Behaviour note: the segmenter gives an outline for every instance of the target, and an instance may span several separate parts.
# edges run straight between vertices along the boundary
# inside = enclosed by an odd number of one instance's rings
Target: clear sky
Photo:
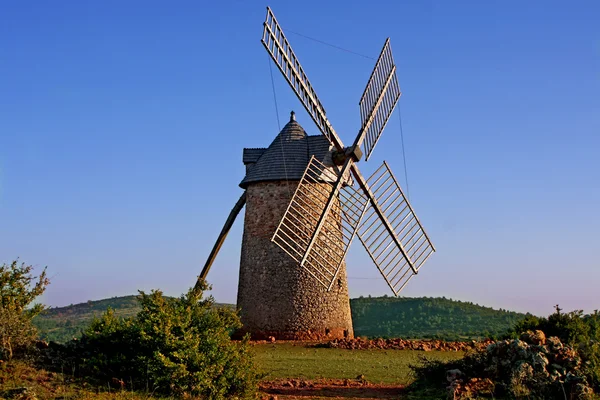
[[[193,285],[229,211],[242,191],[237,185],[243,177],[242,147],[267,147],[278,132],[267,54],[260,43],[266,3],[253,1],[59,1],[1,1],[0,12],[0,263],[18,258],[39,268],[46,266],[53,281],[43,300],[53,307],[157,288],[176,296]],[[407,296],[444,296],[497,307],[548,315],[556,303],[567,309],[600,309],[600,211],[600,2],[596,1],[276,1],[270,4],[283,28],[375,58],[390,35],[403,95],[400,104],[408,170],[409,191],[413,206],[438,249],[403,293]],[[360,123],[358,102],[375,61],[330,47],[289,32],[289,39],[320,98],[334,127],[346,143],[352,142]],[[235,302],[243,219],[239,217],[209,276],[216,301]],[[351,296],[392,294],[357,241],[347,258]],[[366,176],[386,159],[405,187],[398,108],[369,162],[359,164]],[[275,87],[282,125],[293,108],[308,134],[319,132],[275,68]]]

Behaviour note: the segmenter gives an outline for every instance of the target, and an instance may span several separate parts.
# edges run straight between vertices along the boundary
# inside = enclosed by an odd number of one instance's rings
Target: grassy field
[[[367,381],[374,383],[399,384],[407,385],[413,381],[409,365],[420,364],[420,357],[424,356],[430,359],[449,360],[461,358],[464,354],[460,352],[442,352],[436,351],[428,352],[408,350],[352,350],[321,348],[311,348],[304,345],[289,343],[277,343],[273,344],[262,344],[254,346],[256,364],[266,375],[265,380],[290,378],[297,379],[353,379],[362,374]]]
[[[354,380],[359,376],[372,383],[402,387],[411,383],[413,379],[409,365],[419,363],[421,357],[444,360],[461,358],[463,354],[458,352],[429,352],[406,350],[351,350],[320,348],[313,348],[303,344],[283,343],[259,344],[253,346],[256,365],[265,374],[264,381],[291,380],[317,380],[321,379],[342,380],[347,379]],[[152,398],[158,398],[147,393],[131,392],[126,389],[122,391],[115,387],[96,388],[69,381],[69,371],[58,373],[36,370],[19,362],[0,364],[0,398],[13,398],[10,392],[16,388],[27,388],[40,399],[57,399],[134,400]],[[325,390],[325,398],[339,396],[357,399],[368,398],[398,398],[400,391],[389,397],[379,393],[365,396],[363,391],[376,389],[350,387],[335,389],[335,396]],[[283,399],[296,399],[321,398],[317,393],[323,392],[315,389],[315,391],[292,396],[278,395]]]
[[[408,350],[349,350],[311,347],[300,343],[274,343],[253,345],[256,366],[265,374],[263,381],[299,380],[355,380],[359,377],[373,384],[394,385],[397,389],[390,395],[386,395],[385,388],[359,388],[355,387],[314,389],[292,389],[300,392],[288,396],[278,391],[278,397],[285,399],[306,399],[340,397],[357,399],[372,398],[413,398],[405,396],[403,387],[413,381],[410,365],[419,364],[422,356],[431,359],[443,360],[458,359],[464,355],[459,352],[446,352],[434,351],[428,352]],[[109,384],[105,387],[99,388],[72,381],[68,371],[57,373],[37,370],[20,362],[0,364],[0,398],[29,398],[20,393],[10,393],[17,388],[27,388],[40,399],[137,400],[157,397],[149,394],[124,390]]]

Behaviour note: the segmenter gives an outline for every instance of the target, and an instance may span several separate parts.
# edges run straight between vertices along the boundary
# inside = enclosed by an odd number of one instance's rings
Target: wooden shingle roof
[[[240,182],[240,187],[247,188],[249,184],[256,182],[290,180],[299,181],[312,155],[324,163],[331,147],[326,137],[322,135],[308,136],[302,127],[296,122],[293,117],[280,132],[268,148],[245,148],[243,152],[243,161],[246,166],[246,177]]]
[[[266,150],[266,148],[245,148],[243,152],[243,161],[244,165],[253,164],[257,162],[260,157]]]

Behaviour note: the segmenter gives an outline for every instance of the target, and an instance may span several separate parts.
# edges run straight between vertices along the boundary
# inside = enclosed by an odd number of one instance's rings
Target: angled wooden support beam
[[[219,235],[215,244],[199,276],[194,289],[198,289],[202,281],[204,281],[213,263],[231,228],[237,216],[244,206],[246,202],[246,191],[240,196],[240,197],[231,211],[226,221],[222,230]]]

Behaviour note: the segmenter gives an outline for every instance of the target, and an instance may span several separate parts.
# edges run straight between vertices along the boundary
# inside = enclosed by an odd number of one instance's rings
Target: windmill
[[[236,217],[246,204],[246,210],[237,303],[244,326],[241,333],[249,332],[256,338],[271,336],[283,339],[316,339],[326,337],[349,337],[353,335],[345,267],[345,257],[352,241],[357,236],[392,291],[397,296],[435,250],[412,207],[386,162],[368,178],[364,177],[356,164],[365,154],[365,161],[369,159],[401,95],[389,39],[385,43],[360,100],[361,127],[351,146],[346,147],[327,118],[325,110],[270,8],[267,8],[262,39],[265,48],[322,134],[310,137],[295,120],[293,111],[289,121],[269,147],[244,149],[243,159],[247,174],[239,185],[245,190],[231,212],[198,279],[204,280]]]

